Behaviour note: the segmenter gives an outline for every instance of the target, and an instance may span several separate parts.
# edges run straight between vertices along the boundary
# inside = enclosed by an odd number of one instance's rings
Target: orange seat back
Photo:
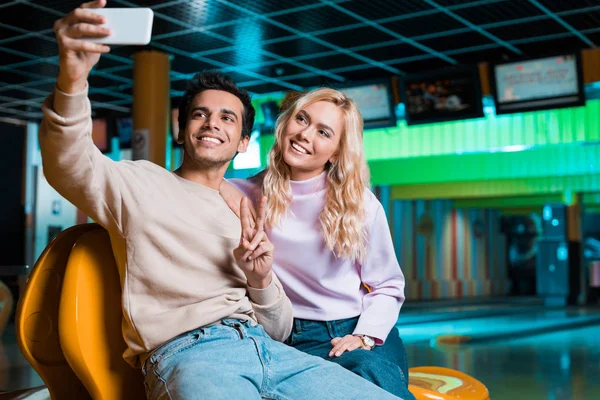
[[[59,316],[59,335],[65,357],[77,375],[94,399],[103,400],[125,400],[146,399],[142,373],[125,362],[122,355],[126,348],[121,329],[122,319],[121,287],[118,270],[113,255],[108,233],[104,230],[96,230],[79,237],[71,251],[63,285]]]
[[[85,224],[72,227],[58,234],[43,252],[34,266],[29,276],[24,290],[18,303],[16,315],[16,332],[18,344],[24,356],[47,386],[53,399],[65,399],[70,398],[89,399],[90,396],[65,359],[60,345],[58,333],[58,314],[64,275],[70,253],[75,242],[82,234],[102,228],[95,224]]]

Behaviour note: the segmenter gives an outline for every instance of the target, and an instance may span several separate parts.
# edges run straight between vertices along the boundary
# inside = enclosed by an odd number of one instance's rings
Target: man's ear
[[[176,130],[177,128],[177,132],[176,143],[180,144],[184,144],[185,140],[185,127],[183,130],[179,129],[179,126],[177,122]]]
[[[249,144],[250,138],[249,136],[243,136],[240,140],[237,150],[238,153],[242,153],[246,152],[247,148]]]

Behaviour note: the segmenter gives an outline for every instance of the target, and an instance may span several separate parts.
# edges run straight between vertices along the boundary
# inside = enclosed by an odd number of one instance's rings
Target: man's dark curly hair
[[[180,102],[179,107],[178,123],[180,132],[184,131],[187,123],[189,108],[192,101],[196,95],[206,90],[218,90],[227,92],[232,94],[239,98],[243,105],[242,126],[242,137],[249,137],[253,128],[255,116],[255,110],[251,102],[250,96],[246,90],[236,86],[229,76],[213,71],[205,71],[195,75],[188,83],[186,91]]]

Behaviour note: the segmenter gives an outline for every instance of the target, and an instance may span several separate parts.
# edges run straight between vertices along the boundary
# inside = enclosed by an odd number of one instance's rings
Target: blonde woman
[[[363,125],[362,118],[354,102],[338,91],[325,87],[299,96],[278,118],[275,131],[276,139],[270,153],[269,167],[257,176],[248,180],[233,179],[229,181],[255,204],[266,200],[266,232],[275,247],[273,267],[293,305],[294,317],[293,332],[286,342],[304,352],[330,360],[360,375],[403,399],[413,399],[408,389],[407,363],[403,344],[394,326],[404,299],[404,277],[396,258],[386,217],[381,204],[367,187],[369,181],[368,170],[363,151]],[[239,208],[241,194],[229,184],[223,184],[221,193],[233,209]],[[258,243],[246,243],[249,258],[254,250],[260,251]]]

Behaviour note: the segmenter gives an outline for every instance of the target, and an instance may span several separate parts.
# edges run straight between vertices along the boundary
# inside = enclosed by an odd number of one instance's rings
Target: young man
[[[60,67],[56,90],[44,103],[44,120],[40,129],[40,142],[45,175],[52,186],[108,230],[122,281],[124,319],[123,332],[127,347],[124,358],[144,372],[148,399],[238,398],[251,399],[390,399],[397,398],[337,365],[304,354],[279,342],[290,334],[292,321],[291,305],[278,280],[271,272],[273,248],[262,229],[263,207],[255,227],[250,226],[249,218],[238,219],[221,197],[218,190],[229,162],[236,153],[245,151],[255,114],[248,95],[229,80],[216,74],[204,74],[193,81],[180,106],[180,140],[184,145],[184,160],[180,169],[172,173],[149,162],[114,162],[103,156],[93,143],[91,136],[91,108],[87,93],[87,80],[90,70],[109,47],[81,39],[92,36],[106,36],[108,32],[99,26],[104,18],[85,9],[105,6],[103,0],[85,4],[54,24],[59,49]],[[249,250],[259,249],[250,260],[246,255]],[[248,212],[247,203],[242,202],[242,212]]]

